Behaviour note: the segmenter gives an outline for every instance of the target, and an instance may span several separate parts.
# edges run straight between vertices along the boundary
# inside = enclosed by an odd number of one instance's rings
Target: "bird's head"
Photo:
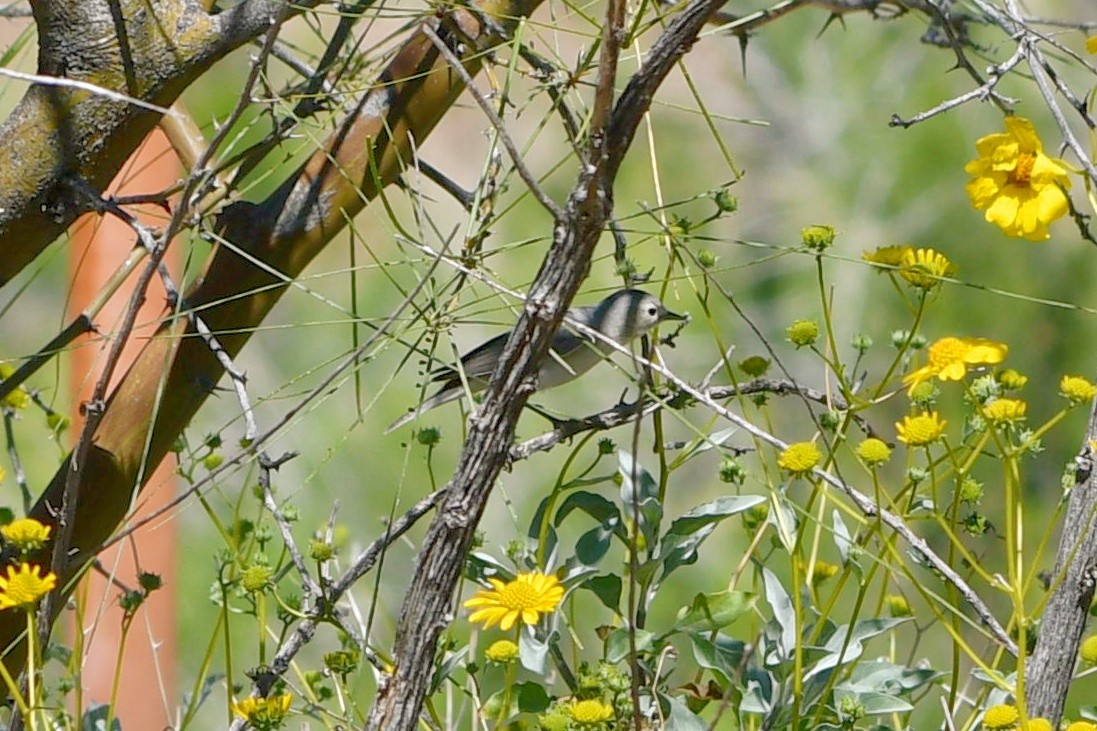
[[[643,291],[635,289],[623,289],[607,297],[594,308],[590,325],[606,336],[621,344],[626,344],[647,333],[662,322],[671,320],[678,321],[689,320],[688,316],[675,313],[667,309],[659,299]]]

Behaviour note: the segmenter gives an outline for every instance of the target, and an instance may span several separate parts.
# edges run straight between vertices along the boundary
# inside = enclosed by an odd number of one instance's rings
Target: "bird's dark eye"
[[[650,306],[648,309],[648,314],[653,317],[657,316],[658,313],[658,309],[654,306]]]

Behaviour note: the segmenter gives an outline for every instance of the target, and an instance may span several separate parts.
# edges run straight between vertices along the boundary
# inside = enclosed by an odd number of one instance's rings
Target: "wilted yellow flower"
[[[490,661],[499,664],[506,664],[514,661],[519,656],[519,648],[517,644],[509,640],[503,639],[493,643],[485,650],[485,657]]]
[[[283,723],[292,703],[292,694],[287,693],[264,698],[249,697],[231,704],[233,710],[259,731],[269,731],[279,728]]]
[[[926,290],[932,289],[940,283],[941,278],[949,276],[955,272],[955,267],[947,257],[931,248],[912,249],[908,248],[903,254],[899,271],[900,276],[914,287]]]
[[[907,245],[894,245],[890,246],[880,247],[871,252],[863,252],[862,257],[863,260],[872,264],[878,265],[882,268],[898,268],[902,265],[904,257],[907,253],[912,250],[912,247]]]
[[[6,541],[22,552],[34,551],[44,546],[48,539],[51,528],[32,518],[20,518],[0,528],[0,533]]]
[[[857,457],[868,466],[871,467],[885,463],[891,458],[891,449],[886,443],[879,439],[875,438],[867,438],[858,445],[856,451]]]
[[[808,473],[821,461],[822,454],[813,442],[797,442],[789,445],[779,456],[777,462],[778,466],[796,475]]]
[[[1020,714],[1015,706],[1006,704],[999,704],[986,709],[983,719],[983,727],[986,729],[995,730],[1010,729],[1015,727],[1020,718]]]
[[[989,421],[996,424],[1004,424],[1024,420],[1028,405],[1024,401],[1008,398],[998,398],[984,406],[982,410],[985,418]]]
[[[614,715],[613,707],[598,699],[576,700],[568,706],[567,712],[574,722],[585,726],[593,726],[604,723],[612,719]]]
[[[503,631],[510,629],[518,619],[529,625],[536,624],[540,615],[554,611],[563,599],[564,590],[555,576],[534,572],[518,574],[514,580],[506,582],[493,578],[489,580],[493,587],[491,590],[482,590],[464,603],[464,607],[475,609],[468,619],[472,622],[484,622],[485,630],[498,623]]]
[[[929,346],[927,350],[928,364],[905,376],[902,382],[912,389],[920,383],[935,377],[942,381],[963,379],[969,366],[993,365],[1002,362],[1008,353],[1008,345],[981,338],[961,338],[949,336],[939,339]]]
[[[1061,394],[1065,397],[1074,402],[1086,402],[1092,400],[1097,393],[1097,387],[1085,378],[1078,376],[1064,376],[1061,380],[1059,385]]]
[[[1006,132],[988,135],[978,140],[976,146],[979,157],[967,163],[964,170],[974,177],[965,187],[974,207],[986,211],[986,220],[997,225],[1006,235],[1040,242],[1050,237],[1046,226],[1068,212],[1068,201],[1063,189],[1070,186],[1064,162],[1044,155],[1042,144],[1029,120],[1013,116],[1005,117]]]
[[[56,576],[52,571],[41,577],[41,566],[21,562],[17,570],[15,566],[7,566],[7,577],[0,577],[0,609],[16,608],[29,609],[34,607],[42,596],[46,594],[56,586]]]
[[[907,415],[902,422],[895,423],[899,441],[912,446],[926,446],[940,439],[948,422],[939,418],[938,412],[930,412],[912,416]]]

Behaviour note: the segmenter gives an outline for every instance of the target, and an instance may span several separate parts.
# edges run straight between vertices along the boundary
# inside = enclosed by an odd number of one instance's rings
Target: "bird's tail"
[[[383,434],[387,435],[409,423],[425,412],[456,399],[464,393],[462,387],[458,384],[445,387],[437,393],[424,401],[418,406],[406,413],[386,427]]]

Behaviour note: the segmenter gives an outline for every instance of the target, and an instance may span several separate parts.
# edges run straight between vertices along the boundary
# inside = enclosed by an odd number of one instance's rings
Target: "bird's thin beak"
[[[692,318],[689,314],[679,314],[668,310],[664,308],[661,319],[663,321],[671,320],[687,322]]]

